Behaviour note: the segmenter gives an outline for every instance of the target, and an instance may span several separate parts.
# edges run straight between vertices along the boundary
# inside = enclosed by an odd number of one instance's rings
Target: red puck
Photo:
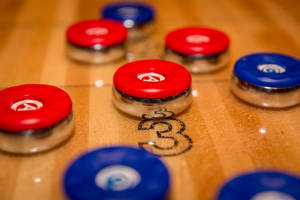
[[[67,41],[73,44],[78,46],[90,48],[96,45],[106,46],[111,46],[121,44],[126,40],[127,36],[127,29],[119,22],[107,19],[102,19],[98,20],[91,20],[83,21],[76,23],[72,25],[67,29],[66,34]]]
[[[31,130],[39,130],[48,128],[57,124],[67,118],[70,113],[72,113],[72,103],[70,98],[68,94],[62,90],[56,87],[48,85],[32,84],[26,84],[5,89],[0,92],[0,116],[2,116],[0,119],[0,130],[3,132],[21,132]]]
[[[134,97],[141,98],[151,98],[149,99],[158,98],[164,98],[176,96],[188,90],[191,86],[191,75],[185,68],[178,64],[172,62],[161,60],[141,60],[126,64],[121,67],[115,72],[113,80],[115,88],[121,92]]]
[[[166,38],[166,47],[171,50],[180,54],[189,55],[193,55],[198,54],[207,56],[209,55],[213,55],[221,53],[227,50],[230,42],[228,36],[224,33],[220,31],[214,29],[199,27],[188,27],[184,28],[181,28],[173,31],[168,34]]]

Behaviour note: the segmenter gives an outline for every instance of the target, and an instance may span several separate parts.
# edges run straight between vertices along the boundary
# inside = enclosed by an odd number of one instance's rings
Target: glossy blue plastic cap
[[[120,200],[161,200],[166,197],[169,187],[169,174],[166,167],[157,156],[144,150],[131,147],[121,146],[115,146],[98,149],[84,154],[77,159],[70,165],[65,174],[63,183],[64,185],[65,192],[70,199],[75,200]]]
[[[300,179],[292,175],[287,174],[276,171],[263,171],[259,172],[247,173],[240,176],[234,178],[225,184],[221,189],[217,198],[217,200],[245,200],[268,199],[272,199],[276,200],[280,199],[287,200],[296,200],[300,199]],[[259,195],[262,198],[258,198]]]
[[[123,23],[125,27],[130,28],[135,26],[144,24],[153,20],[155,15],[154,12],[154,8],[151,6],[145,3],[135,2],[120,2],[118,3],[112,3],[107,5],[103,8],[101,13],[102,17],[102,18],[106,18],[116,20]]]
[[[291,88],[295,87],[300,86],[300,60],[293,57],[281,54],[275,53],[257,53],[243,56],[235,63],[234,70],[234,74],[240,79],[244,81],[253,85],[258,86],[276,88]]]

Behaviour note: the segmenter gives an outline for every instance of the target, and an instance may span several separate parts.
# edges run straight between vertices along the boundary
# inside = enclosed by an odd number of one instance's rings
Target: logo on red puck
[[[11,109],[15,111],[33,111],[38,110],[43,107],[43,104],[40,102],[36,100],[33,100],[27,99],[25,100],[19,101],[15,103],[11,106]]]
[[[186,41],[190,43],[199,44],[204,43],[208,43],[210,42],[210,38],[208,36],[200,35],[190,35],[186,37]]]
[[[108,30],[107,28],[97,27],[93,27],[95,28],[90,28],[86,30],[86,34],[90,36],[95,35],[95,36],[106,35],[108,34]]]
[[[147,82],[160,82],[166,79],[165,78],[163,75],[157,73],[151,72],[150,73],[146,73],[140,74],[136,77],[142,81]]]

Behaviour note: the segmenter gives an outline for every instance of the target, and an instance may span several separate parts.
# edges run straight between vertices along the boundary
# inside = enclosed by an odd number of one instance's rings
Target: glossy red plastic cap
[[[96,45],[107,46],[117,45],[122,43],[126,40],[127,36],[127,29],[119,22],[111,20],[105,19],[101,19],[99,20],[92,20],[82,21],[74,24],[69,27],[66,32],[66,37],[69,42],[76,45],[84,47],[92,47]]]
[[[57,124],[66,118],[72,111],[72,102],[68,94],[62,90],[56,87],[48,85],[34,84],[26,84],[5,89],[0,92],[0,130],[10,132],[20,132],[30,130],[39,130],[47,128]]]
[[[186,55],[193,55],[197,54],[204,55],[213,55],[221,53],[227,50],[229,47],[230,40],[226,34],[220,31],[212,29],[207,28],[195,27],[187,27],[185,28],[178,29],[169,33],[166,38],[166,47],[170,49],[175,52]]]
[[[164,98],[169,97],[176,96],[184,92],[191,87],[191,76],[189,72],[182,66],[178,64],[172,62],[161,60],[141,60],[126,64],[121,67],[115,72],[113,80],[115,88],[120,91],[126,94],[134,97],[143,98]]]

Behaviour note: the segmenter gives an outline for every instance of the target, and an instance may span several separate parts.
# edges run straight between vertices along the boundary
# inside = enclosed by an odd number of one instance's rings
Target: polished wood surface
[[[231,57],[229,67],[214,74],[193,75],[193,101],[191,107],[185,112],[175,117],[186,125],[183,133],[192,139],[192,143],[176,134],[181,125],[172,120],[173,129],[168,135],[179,139],[178,147],[167,151],[159,151],[149,146],[145,147],[157,154],[166,154],[174,156],[162,157],[169,168],[172,176],[171,200],[180,200],[213,199],[222,183],[228,178],[250,170],[265,169],[277,169],[300,173],[300,106],[287,109],[273,110],[254,107],[239,101],[230,93],[229,86],[233,63],[242,55],[260,51],[282,52],[300,58],[300,2],[296,0],[265,0],[261,1],[219,0],[149,0],[157,8],[157,15],[155,39],[161,45],[167,32],[175,28],[188,25],[200,25],[218,28],[227,33],[231,39]],[[44,83],[58,86],[68,92],[72,98],[75,117],[75,131],[73,137],[64,144],[50,151],[29,156],[0,153],[0,200],[29,200],[64,199],[61,185],[63,172],[70,161],[84,151],[105,145],[118,144],[129,144],[137,146],[139,142],[155,141],[162,146],[171,145],[157,139],[155,131],[164,127],[156,127],[156,130],[137,130],[141,120],[129,117],[117,111],[111,103],[112,77],[115,70],[126,61],[99,66],[87,66],[69,61],[65,56],[65,42],[64,33],[67,26],[79,20],[98,17],[99,8],[110,1],[106,0],[55,0],[51,1],[29,0],[0,0],[0,88],[27,83]],[[192,147],[183,154],[175,155],[188,147]],[[103,84],[94,85],[96,81]]]

